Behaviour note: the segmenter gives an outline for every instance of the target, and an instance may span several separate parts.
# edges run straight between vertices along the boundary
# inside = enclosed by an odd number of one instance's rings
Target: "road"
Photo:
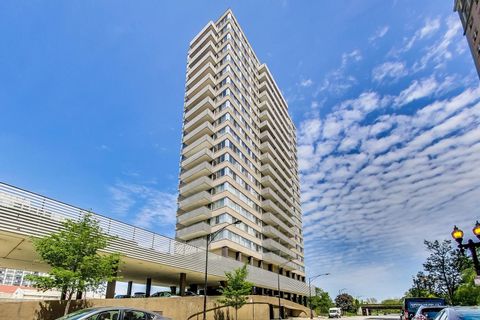
[[[400,319],[399,315],[395,314],[394,315],[390,315],[372,316],[359,316],[343,317],[339,319],[341,320],[398,320]],[[296,320],[310,320],[309,316],[308,318],[291,318],[289,319]],[[314,316],[314,320],[315,319],[327,320],[329,318],[325,317],[319,317],[315,318]]]

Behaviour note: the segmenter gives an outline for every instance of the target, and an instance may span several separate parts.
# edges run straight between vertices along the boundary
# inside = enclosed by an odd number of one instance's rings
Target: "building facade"
[[[0,285],[20,286],[27,287],[32,287],[32,282],[25,277],[30,274],[39,275],[46,275],[45,273],[41,273],[37,272],[22,270],[0,267]]]
[[[215,22],[209,22],[191,42],[188,51],[179,188],[176,235],[177,239],[196,246],[205,247],[207,235],[213,234],[234,221],[241,222],[229,226],[215,236],[209,247],[209,251],[300,281],[305,281],[303,241],[297,154],[296,129],[288,113],[288,106],[266,65],[260,63],[232,12],[228,10]]]
[[[480,29],[480,7],[479,0],[455,0],[454,10],[458,12],[468,44],[477,70],[477,74],[478,74],[480,78],[480,39],[479,35]]]

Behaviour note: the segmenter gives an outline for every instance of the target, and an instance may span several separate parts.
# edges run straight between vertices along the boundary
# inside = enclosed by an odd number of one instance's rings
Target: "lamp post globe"
[[[464,234],[463,231],[456,226],[454,226],[454,228],[451,234],[454,240],[455,239],[458,243],[462,243]],[[480,231],[480,224],[479,226],[479,233]],[[475,230],[477,227],[474,229]]]
[[[474,228],[472,229],[474,230],[472,230],[476,237],[480,239],[480,224],[478,220],[477,220]]]

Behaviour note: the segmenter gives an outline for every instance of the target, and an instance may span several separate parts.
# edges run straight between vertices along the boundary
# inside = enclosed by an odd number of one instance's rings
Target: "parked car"
[[[446,306],[446,302],[445,299],[441,298],[405,298],[403,308],[404,315],[403,319],[406,320],[412,320],[420,306]]]
[[[172,320],[153,312],[137,309],[121,307],[98,307],[96,308],[89,308],[76,311],[57,319],[58,320]]]
[[[340,318],[341,316],[341,308],[337,308],[336,307],[332,308],[329,308],[328,317],[331,318]]]
[[[150,297],[174,297],[177,295],[170,293],[172,292],[166,291],[162,291],[160,292],[156,292],[150,295]]]
[[[194,292],[190,291],[185,291],[184,295],[187,296],[196,296],[198,295]]]
[[[129,295],[118,294],[117,296],[116,294],[114,298],[117,299],[131,298],[131,296]]]
[[[133,296],[133,298],[145,298],[146,296],[147,295],[143,292],[135,292]]]
[[[435,320],[476,320],[480,319],[480,307],[466,307],[461,306],[457,307],[446,307],[437,314]]]
[[[418,309],[414,317],[412,318],[415,320],[432,320],[436,317],[439,312],[445,308],[445,306],[425,306],[421,305]]]

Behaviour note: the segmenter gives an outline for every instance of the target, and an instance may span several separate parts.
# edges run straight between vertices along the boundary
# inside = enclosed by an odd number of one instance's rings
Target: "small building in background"
[[[466,36],[472,55],[477,71],[480,78],[480,39],[479,35],[480,29],[480,7],[479,0],[455,0],[454,10],[458,12],[463,28],[465,37]]]

